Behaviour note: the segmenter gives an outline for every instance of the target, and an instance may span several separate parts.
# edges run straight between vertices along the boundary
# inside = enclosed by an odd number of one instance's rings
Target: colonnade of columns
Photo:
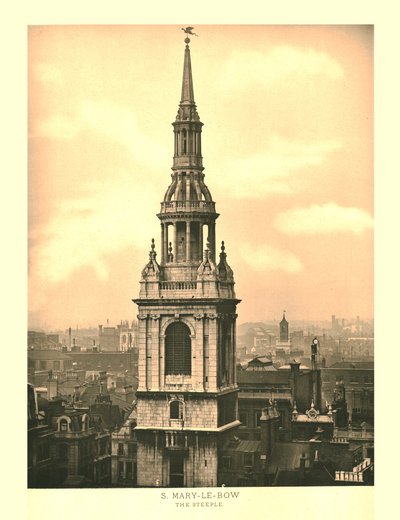
[[[185,220],[187,221],[161,222],[161,239],[162,243],[161,254],[161,264],[194,261],[202,261],[203,249],[206,247],[210,249],[212,258],[215,262],[215,222],[207,223],[203,223],[199,221],[195,221]],[[203,233],[204,226],[206,226],[208,232],[206,240],[207,244],[204,244]],[[173,232],[169,231],[172,226]]]
[[[183,128],[184,129],[175,131],[175,156],[185,155],[190,154],[201,155],[201,143],[200,132],[196,130],[189,129]]]

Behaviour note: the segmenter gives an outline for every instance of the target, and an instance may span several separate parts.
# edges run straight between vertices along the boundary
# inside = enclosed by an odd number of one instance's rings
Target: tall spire
[[[189,278],[195,275],[194,268],[202,263],[205,243],[205,237],[208,237],[207,254],[215,268],[215,244],[216,240],[215,227],[215,222],[218,216],[212,196],[204,180],[201,143],[202,123],[198,114],[194,97],[191,57],[189,45],[190,41],[188,35],[196,35],[193,31],[193,27],[181,28],[186,33],[184,55],[181,97],[176,118],[172,124],[174,129],[174,150],[171,182],[165,193],[158,216],[161,221],[162,229],[161,244],[161,267],[173,267],[177,264],[185,264],[189,266],[188,273]]]
[[[192,73],[190,49],[189,44],[190,40],[187,36],[184,40],[186,44],[184,54],[184,61],[182,81],[181,98],[175,123],[185,123],[194,122],[198,123],[196,131],[200,133],[202,124],[198,115],[194,98],[194,93]]]
[[[185,38],[186,45],[185,50],[184,60],[183,75],[182,84],[181,103],[190,104],[194,104],[194,95],[192,74],[191,65],[190,49],[188,43],[190,40],[189,38]]]

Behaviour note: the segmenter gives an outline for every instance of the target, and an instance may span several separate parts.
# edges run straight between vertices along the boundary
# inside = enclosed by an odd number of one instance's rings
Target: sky
[[[341,318],[373,319],[373,30],[371,26],[212,26],[197,26],[190,43],[195,97],[203,127],[202,147],[205,178],[220,216],[217,221],[217,243],[224,239],[229,263],[234,270],[240,322],[280,319],[285,308],[289,320],[330,320],[332,313]],[[50,329],[92,326],[136,318],[137,310],[131,299],[138,296],[140,273],[147,261],[152,237],[160,252],[160,225],[156,215],[170,179],[173,150],[172,126],[180,99],[184,47],[182,26],[75,26],[33,26],[29,27],[28,88],[29,101],[28,194],[29,228],[29,326]]]

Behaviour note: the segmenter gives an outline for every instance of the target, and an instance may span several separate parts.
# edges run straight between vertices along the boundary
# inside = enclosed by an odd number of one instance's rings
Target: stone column
[[[209,338],[208,342],[209,348],[209,360],[208,367],[209,365],[208,375],[209,391],[217,391],[217,370],[218,364],[217,360],[218,352],[217,348],[218,336],[218,324],[217,315],[213,313],[209,313],[207,321],[209,326]]]
[[[207,390],[209,386],[209,319],[204,318],[202,323],[203,327],[202,333],[203,349],[203,381],[204,389]]]
[[[187,262],[190,261],[190,221],[187,221],[186,224],[186,260]]]
[[[162,327],[162,323],[160,321],[159,347],[159,381],[160,389],[163,389],[165,385],[165,334],[161,334]],[[165,319],[165,317],[161,319]]]
[[[236,319],[238,315],[235,313],[233,314],[232,325],[232,349],[233,361],[232,359],[233,365],[233,382],[236,386],[237,381],[236,366]]]
[[[203,258],[203,224],[200,220],[199,225],[199,259],[202,260]]]
[[[150,390],[151,386],[152,370],[152,344],[151,346],[152,340],[152,336],[151,325],[148,318],[146,320],[146,334],[145,332],[146,340],[146,346],[145,350],[146,354],[146,390]]]
[[[209,236],[208,236],[210,244],[211,253],[211,257],[214,262],[215,262],[215,246],[216,248],[215,241],[215,222],[211,222],[209,225]]]
[[[138,375],[139,379],[138,384],[138,390],[146,390],[146,350],[147,332],[146,330],[147,314],[140,314],[136,317],[138,318],[138,346],[139,350],[138,363]]]
[[[177,262],[178,252],[178,241],[177,224],[179,223],[175,222],[173,223],[174,231],[174,241],[173,248],[174,262]]]
[[[164,264],[166,258],[165,251],[165,224],[163,223],[161,223],[161,263]]]
[[[200,313],[194,315],[195,321],[195,335],[194,342],[192,339],[192,347],[195,358],[192,360],[193,364],[193,368],[192,375],[194,387],[202,386],[204,390],[204,365],[203,352],[204,348],[203,339],[203,323],[204,315]]]
[[[152,335],[151,340],[151,359],[153,360],[151,370],[151,377],[150,386],[151,390],[159,390],[159,338],[160,314],[152,314],[151,317],[152,321],[151,326]]]

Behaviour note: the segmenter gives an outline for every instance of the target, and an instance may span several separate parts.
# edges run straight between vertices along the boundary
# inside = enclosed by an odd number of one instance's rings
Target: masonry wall
[[[204,428],[213,429],[218,427],[218,407],[216,398],[200,396],[189,396],[186,394],[181,398],[184,398],[183,424],[185,428]],[[138,396],[137,405],[137,421],[138,427],[143,426],[162,428],[177,427],[175,420],[170,420],[169,405],[169,396],[166,394],[161,394],[155,397],[153,393],[151,396]]]
[[[218,464],[217,435],[204,433],[190,433],[187,437],[187,448],[184,452],[184,487],[210,487],[218,485],[218,480],[217,476]],[[170,483],[169,470],[170,472],[170,458],[174,456],[174,451],[166,449],[164,439],[165,432],[156,432],[137,432],[138,438],[138,486],[145,487],[167,487]]]

